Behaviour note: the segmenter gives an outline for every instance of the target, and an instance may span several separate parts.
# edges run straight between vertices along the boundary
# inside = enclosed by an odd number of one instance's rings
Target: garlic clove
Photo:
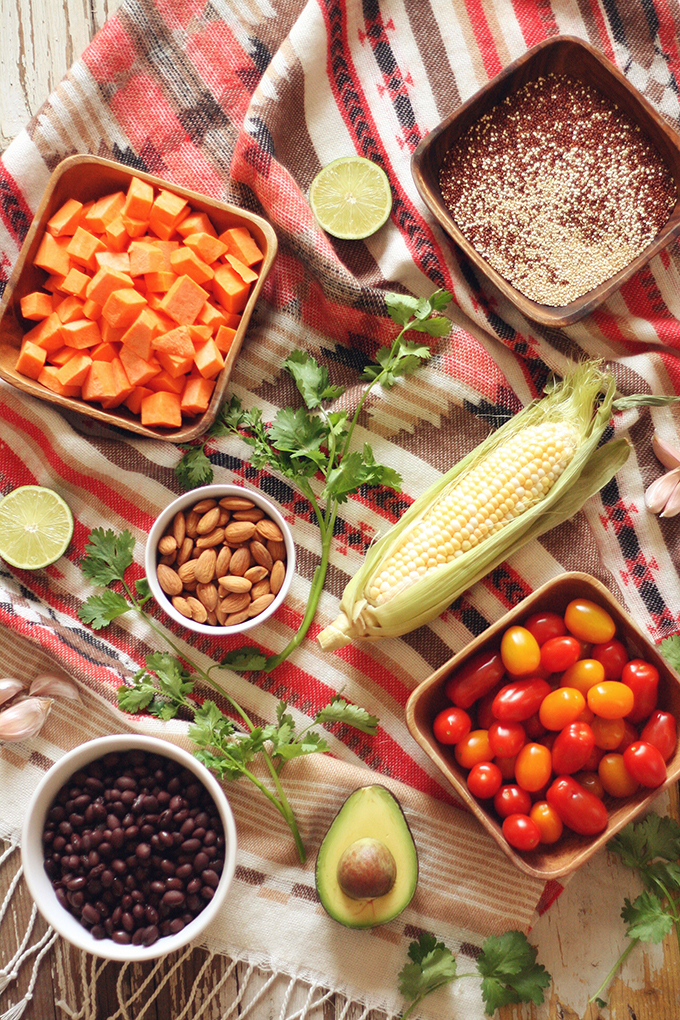
[[[680,513],[680,482],[678,482],[669,497],[660,516],[664,518],[669,518],[675,516]]]
[[[655,432],[652,439],[652,444],[655,455],[665,467],[672,469],[680,467],[680,449],[667,442],[659,437],[658,433]]]
[[[680,466],[659,477],[647,488],[644,497],[646,507],[652,512],[657,513],[663,510],[676,485],[680,479]]]
[[[51,709],[52,699],[39,697],[32,698],[30,697],[0,712],[0,742],[19,742],[34,736],[40,731]]]
[[[41,674],[32,681],[29,692],[31,696],[35,696],[60,697],[80,702],[81,698],[77,687],[70,681],[60,676],[52,674]]]
[[[24,685],[20,680],[13,678],[0,678],[0,705],[8,701],[21,691],[24,691]]]

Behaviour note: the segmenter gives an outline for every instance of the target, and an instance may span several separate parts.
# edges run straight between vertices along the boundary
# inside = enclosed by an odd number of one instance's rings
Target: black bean
[[[205,885],[212,887],[213,889],[217,888],[219,881],[219,877],[215,871],[211,869],[207,869],[202,872],[201,877]]]
[[[100,912],[90,903],[86,903],[83,907],[81,914],[82,919],[88,924],[93,925],[99,925],[101,920]]]
[[[143,930],[143,943],[145,946],[149,946],[155,943],[158,939],[160,934],[156,924],[151,924],[150,926]]]
[[[201,849],[201,841],[193,838],[189,838],[182,843],[180,847],[182,853],[193,855]]]
[[[127,931],[123,930],[117,930],[112,933],[111,937],[113,942],[123,945],[130,944],[131,940],[131,936]]]
[[[138,859],[142,860],[146,860],[151,856],[152,850],[151,846],[147,843],[142,842],[137,845],[135,852]]]
[[[185,894],[181,890],[171,889],[165,892],[161,900],[162,904],[169,907],[176,907],[184,904],[185,898]]]

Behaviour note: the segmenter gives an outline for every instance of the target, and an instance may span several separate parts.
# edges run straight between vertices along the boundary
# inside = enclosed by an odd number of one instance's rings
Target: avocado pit
[[[356,840],[347,847],[339,859],[337,873],[338,884],[343,892],[353,900],[375,899],[385,895],[391,890],[396,879],[396,862],[388,847],[377,839],[367,837]]]

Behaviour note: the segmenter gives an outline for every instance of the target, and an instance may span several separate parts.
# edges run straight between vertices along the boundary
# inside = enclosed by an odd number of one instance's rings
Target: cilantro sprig
[[[450,321],[440,314],[452,300],[449,291],[437,290],[429,299],[389,293],[385,297],[388,314],[401,329],[391,344],[378,349],[375,362],[364,367],[362,378],[368,383],[351,418],[347,410],[332,411],[324,405],[341,397],[344,388],[331,383],[328,370],[307,353],[295,349],[285,360],[282,367],[293,377],[304,405],[280,409],[271,423],[264,422],[260,409],[244,409],[236,396],[224,407],[208,433],[211,438],[235,434],[251,448],[250,462],[256,469],[273,469],[294,484],[311,504],[318,524],[321,543],[321,556],[312,581],[304,619],[290,643],[277,655],[268,656],[255,646],[244,646],[228,653],[222,663],[237,671],[272,671],[286,659],[303,640],[313,620],[326,577],[336,517],[340,506],[363,486],[386,485],[400,492],[401,478],[395,470],[376,461],[371,446],[366,442],[361,449],[352,448],[354,431],[369,394],[376,384],[388,390],[401,378],[412,374],[432,355],[428,345],[407,339],[409,332],[441,338],[450,331]],[[188,448],[175,471],[183,486],[189,488],[212,481],[212,468],[203,446]]]
[[[542,965],[536,963],[537,951],[520,931],[509,931],[500,936],[492,936],[486,940],[476,961],[477,972],[458,974],[456,956],[430,932],[421,934],[418,941],[411,942],[408,952],[410,962],[405,964],[398,976],[399,989],[408,1004],[401,1020],[406,1020],[426,996],[442,986],[464,977],[481,977],[481,992],[487,1015],[492,1015],[495,1010],[506,1004],[532,1001],[537,1004],[543,1003],[543,991],[550,983],[551,977]]]
[[[276,722],[262,726],[255,724],[232,696],[217,683],[211,673],[220,667],[216,664],[205,670],[190,660],[143,609],[151,594],[145,579],[129,585],[125,576],[133,561],[135,539],[127,530],[118,535],[100,528],[90,533],[81,567],[86,579],[104,590],[87,598],[79,610],[79,618],[96,630],[102,629],[124,613],[136,611],[166,644],[170,651],[156,651],[145,657],[145,667],[137,672],[130,685],[122,685],[118,691],[118,704],[122,710],[134,714],[145,711],[162,720],[173,719],[181,710],[193,717],[188,736],[195,743],[195,756],[223,779],[233,780],[245,777],[253,783],[283,817],[291,829],[300,858],[304,862],[306,853],[294,814],[280,780],[280,772],[287,761],[312,753],[326,753],[331,749],[323,734],[313,729],[315,725],[343,723],[372,736],[377,732],[377,719],[359,706],[349,703],[339,694],[317,713],[310,724],[297,732],[294,718],[282,700],[277,707]],[[221,711],[213,700],[197,700],[193,690],[198,679],[221,693],[239,719],[239,725]],[[262,758],[269,776],[269,785],[252,770],[251,765],[256,758]]]
[[[680,824],[669,817],[661,817],[652,813],[640,822],[629,824],[608,843],[608,849],[617,855],[625,866],[633,870],[643,883],[644,890],[633,902],[626,896],[621,913],[630,941],[598,989],[590,999],[601,1007],[606,1005],[601,995],[637,944],[641,942],[660,943],[674,928],[680,945]]]

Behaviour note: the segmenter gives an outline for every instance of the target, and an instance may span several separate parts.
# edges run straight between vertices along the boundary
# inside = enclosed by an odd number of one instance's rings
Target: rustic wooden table
[[[538,949],[538,958],[553,976],[553,984],[542,1007],[521,1006],[503,1009],[501,1020],[597,1020],[604,1014],[588,1001],[627,942],[619,914],[625,896],[635,897],[639,890],[629,873],[603,851],[573,877],[557,902],[540,920],[529,936]],[[217,984],[224,979],[221,989],[201,1016],[208,1020],[247,1013],[256,1020],[291,1014],[304,1006],[305,994],[296,991],[281,1014],[289,982],[279,978],[263,991],[267,977],[240,964],[231,971],[223,958],[210,959],[204,950],[194,949],[168,979],[175,957],[168,958],[157,972],[150,963],[122,970],[117,964],[107,964],[101,977],[95,1006],[77,1015],[98,1020],[144,1017],[148,1020],[192,1020]],[[116,10],[119,0],[0,0],[3,30],[0,34],[0,150],[6,147],[36,110],[102,24]],[[617,1020],[676,1020],[680,1015],[680,955],[676,941],[669,937],[663,946],[637,946],[608,991],[609,1005],[603,1016]],[[26,1020],[60,1020],[69,1015],[58,1003],[62,1000],[76,1013],[90,1000],[86,957],[59,939],[40,970],[31,1002],[23,1015]],[[17,914],[15,931],[5,924],[0,945],[0,968],[16,949],[17,934],[23,932],[32,906],[28,893],[20,891],[14,899]],[[151,974],[144,996],[152,989],[153,1001],[146,1010],[137,1002],[126,1012],[120,1011],[117,983],[124,999],[142,987]],[[330,999],[309,1014],[309,1020],[331,1020],[343,1007]],[[16,1002],[26,987],[26,979],[0,996],[0,1013]],[[9,880],[0,873],[0,903],[5,894]],[[235,1012],[232,1008],[246,980],[247,988]],[[677,803],[670,806],[677,818]],[[247,1009],[257,995],[257,1004]]]

